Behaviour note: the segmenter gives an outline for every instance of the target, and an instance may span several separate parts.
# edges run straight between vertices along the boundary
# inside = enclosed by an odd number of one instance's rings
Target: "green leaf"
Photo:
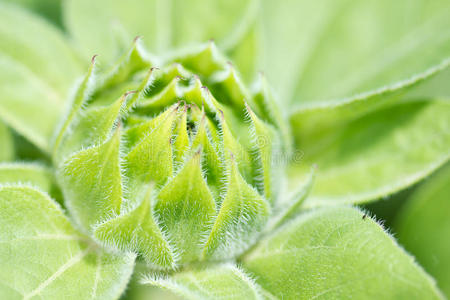
[[[157,196],[158,200],[155,206],[155,212],[162,226],[177,250],[181,262],[189,262],[199,259],[202,248],[202,241],[207,234],[211,226],[211,222],[216,212],[214,200],[202,173],[201,164],[201,151],[199,150],[186,161],[183,166],[178,172],[160,191]]]
[[[62,26],[61,13],[61,4],[62,0],[1,0],[4,2],[8,2],[13,3],[17,5],[18,4],[44,17],[52,22],[58,26]]]
[[[168,290],[186,299],[264,299],[262,290],[244,270],[231,264],[223,264],[206,268],[202,270],[188,271],[178,273],[170,277],[162,277],[148,276],[142,280],[142,284],[148,284]]]
[[[437,79],[440,82],[442,75],[446,79],[446,75],[450,70],[450,58],[441,64],[413,77],[403,81],[372,92],[357,95],[338,103],[332,101],[325,103],[312,104],[306,107],[301,105],[294,108],[291,114],[291,123],[294,130],[294,135],[297,143],[303,143],[303,141],[326,134],[337,127],[377,110],[387,107],[405,100],[419,100],[428,99],[433,91],[428,85]],[[436,99],[445,98],[445,96],[436,94]]]
[[[243,267],[256,278],[256,282],[264,289],[278,298],[293,299],[311,299],[315,298],[334,299],[346,298],[350,295],[357,299],[439,299],[440,295],[433,281],[397,244],[380,226],[369,217],[364,217],[360,211],[349,207],[336,207],[334,208],[324,208],[305,213],[274,232],[259,242],[255,248],[243,258]]]
[[[406,205],[401,211],[394,226],[395,230],[398,234],[398,239],[406,249],[414,255],[422,266],[437,280],[438,285],[447,296],[450,297],[450,242],[447,237],[450,236],[450,220],[449,216],[450,206],[449,198],[450,192],[450,166],[447,165],[417,189],[413,193]]]
[[[110,138],[101,144],[79,151],[68,158],[58,169],[58,175],[66,203],[70,213],[78,224],[85,230],[91,232],[93,225],[105,220],[114,215],[119,215],[122,202],[122,182],[119,153],[120,141],[120,127],[115,129],[115,131]]]
[[[232,156],[228,168],[226,193],[222,202],[220,209],[205,245],[203,252],[203,257],[210,257],[222,259],[233,257],[243,252],[250,245],[255,242],[260,232],[264,226],[270,214],[270,206],[253,187],[248,184],[239,172],[235,158]]]
[[[101,53],[106,62],[116,57],[129,43],[136,35],[143,36],[145,44],[153,53],[164,54],[170,49],[182,46],[192,45],[214,38],[221,49],[226,51],[241,64],[246,78],[250,79],[254,72],[260,38],[257,23],[260,0],[234,0],[206,1],[198,0],[186,2],[179,0],[172,1],[158,0],[143,1],[135,0],[125,2],[117,0],[103,0],[94,2],[86,0],[68,0],[63,8],[66,26],[71,34],[83,48],[86,56],[96,53]]]
[[[304,154],[304,161],[291,167],[291,183],[296,184],[308,170],[311,163],[317,163],[318,167],[316,182],[311,195],[306,201],[305,206],[313,206],[337,203],[359,203],[376,199],[390,194],[409,186],[430,174],[450,158],[450,102],[433,100],[413,101],[400,101],[389,93],[383,97],[393,97],[391,106],[382,96],[374,95],[380,102],[381,108],[377,110],[369,109],[372,104],[377,105],[376,99],[367,98],[367,108],[363,101],[356,101],[339,107],[334,110],[328,108],[313,110],[306,110],[296,115],[293,120],[303,119],[304,123],[294,120],[295,126],[301,124],[296,131],[298,140],[297,146]],[[328,124],[325,118],[323,124],[319,121],[321,115],[326,118],[325,112],[330,112]]]
[[[74,229],[57,204],[46,195],[34,189],[26,187],[2,186],[0,190],[0,249],[0,299],[29,299],[33,298],[54,299],[117,299],[123,291],[132,273],[135,255],[127,254],[117,255],[105,252],[86,237],[82,235]]]
[[[14,61],[0,53],[0,69],[3,70],[0,74],[0,96],[2,100],[0,102],[0,119],[41,149],[46,152],[50,152],[50,141],[55,127],[63,110],[64,102],[48,85],[22,65]]]
[[[0,118],[12,128],[27,138],[44,151],[49,152],[49,142],[55,126],[59,120],[64,108],[64,101],[72,84],[81,71],[78,59],[63,37],[62,33],[45,22],[29,13],[17,7],[0,3],[0,42],[2,46],[0,52],[0,69],[3,70],[0,75]]]
[[[415,99],[425,98],[450,99],[450,85],[446,84],[450,81],[450,67],[448,67],[450,58],[445,62],[447,62],[447,67],[425,82],[416,88],[408,92],[405,97]]]
[[[167,268],[173,268],[175,265],[175,259],[173,251],[161,231],[153,216],[153,211],[151,207],[151,194],[152,189],[148,187],[148,191],[141,203],[135,208],[127,212],[123,212],[118,216],[96,226],[94,233],[99,240],[106,244],[125,251],[134,251],[142,255],[146,261],[158,267]]]
[[[173,293],[168,290],[164,290],[156,286],[146,284],[142,284],[141,281],[151,270],[150,266],[145,263],[147,262],[137,260],[135,266],[133,274],[125,292],[120,299],[125,300],[149,300],[153,299],[176,300],[181,300],[182,298]]]
[[[263,66],[271,83],[276,87],[282,101],[307,104],[316,101],[345,98],[363,92],[375,90],[410,77],[438,64],[449,56],[450,46],[450,21],[449,17],[450,3],[445,0],[430,1],[422,0],[411,2],[407,0],[392,1],[388,0],[372,1],[345,0],[299,1],[292,0],[281,5],[274,1],[263,1],[262,17],[264,37],[262,47],[264,49]]]
[[[0,5],[0,39],[2,42],[2,47],[0,51],[3,55],[8,57],[13,61],[20,64],[29,72],[30,76],[40,79],[48,85],[59,96],[65,97],[74,80],[81,74],[83,65],[62,32],[41,18],[16,6],[2,3]]]
[[[12,135],[8,127],[6,126],[0,121],[0,144],[2,145],[0,149],[0,162],[5,161],[9,161],[13,160],[14,156],[14,143]]]
[[[50,194],[56,188],[54,180],[53,175],[50,169],[42,165],[35,163],[16,163],[0,163],[0,184],[25,184],[30,185]]]

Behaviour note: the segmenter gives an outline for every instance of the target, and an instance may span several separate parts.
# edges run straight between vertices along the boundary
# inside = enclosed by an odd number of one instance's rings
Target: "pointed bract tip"
[[[181,108],[181,107],[185,108],[186,106],[186,101],[182,99],[180,99],[177,103],[177,109]]]
[[[170,107],[167,109],[171,109],[173,113],[174,112],[177,112],[179,108],[180,101],[178,101],[178,102],[174,104]]]
[[[224,121],[224,114],[222,110],[220,109],[218,109],[221,121]]]
[[[253,110],[251,109],[247,102],[247,101],[244,100],[246,99],[243,100],[246,110],[249,112],[247,113],[254,114]]]
[[[158,67],[151,67],[150,70],[152,72],[155,70],[160,70],[160,68]]]
[[[199,156],[202,152],[202,146],[200,145],[194,154],[194,156]]]
[[[116,123],[117,121],[117,125],[114,133],[117,134],[120,130],[122,127],[123,126],[122,121],[120,117],[118,117]]]
[[[189,108],[193,109],[200,110],[200,109],[196,103],[191,103],[190,105],[189,103]]]
[[[202,113],[200,122],[203,124],[204,124],[206,119],[206,115],[203,109],[202,108],[202,112],[200,113]]]
[[[122,96],[121,99],[122,102],[126,102],[127,99],[129,95],[137,93],[139,91],[133,90],[125,92]]]
[[[134,94],[138,92],[137,90],[133,90],[125,92],[123,96],[126,97],[131,94]]]
[[[142,39],[142,36],[138,35],[133,39],[133,43],[135,43]]]
[[[96,60],[96,58],[99,56],[96,54],[92,56],[91,60],[91,64],[95,64]]]

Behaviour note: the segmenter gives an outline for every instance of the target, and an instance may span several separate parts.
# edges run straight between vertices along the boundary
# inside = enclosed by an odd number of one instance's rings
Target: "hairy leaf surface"
[[[162,233],[160,228],[156,222],[153,214],[153,210],[151,206],[151,188],[147,188],[147,193],[144,197],[139,205],[130,211],[124,211],[118,216],[106,221],[95,228],[94,235],[105,244],[124,251],[132,250],[142,254],[146,261],[158,267],[167,268],[172,268],[175,263],[175,258],[171,247]]]
[[[180,258],[184,263],[198,259],[202,248],[202,241],[207,234],[210,227],[211,220],[216,212],[215,203],[204,178],[203,177],[201,167],[201,152],[197,151],[192,157],[187,160],[182,168],[161,190],[158,194],[158,200],[155,206],[155,211],[163,227],[179,252]]]
[[[142,279],[142,283],[157,286],[170,291],[186,299],[190,299],[194,300],[201,299],[255,299],[264,299],[261,289],[245,271],[231,264],[223,264],[201,270],[188,271],[179,273],[170,278],[158,277],[150,277]]]
[[[120,128],[118,128],[112,136],[103,143],[80,151],[69,157],[62,167],[59,172],[59,179],[61,183],[66,202],[72,215],[78,224],[84,229],[88,231],[92,231],[92,226],[114,215],[119,214],[122,203],[122,183],[119,154],[120,138]]]
[[[256,190],[249,185],[240,174],[236,162],[233,157],[229,168],[227,182],[228,185],[226,194],[222,202],[220,209],[205,245],[203,253],[205,257],[221,258],[232,257],[239,254],[257,239],[259,233],[265,224],[270,214],[270,207],[268,202],[261,197]]]
[[[243,267],[256,278],[256,282],[266,290],[278,298],[298,299],[331,298],[346,298],[349,294],[356,298],[411,299],[439,299],[440,295],[432,279],[419,267],[413,261],[380,226],[369,217],[363,217],[363,213],[355,209],[347,207],[337,207],[335,208],[324,208],[308,212],[283,226],[264,239],[247,255],[243,259]]]
[[[105,252],[86,237],[82,235],[74,229],[57,204],[46,195],[34,189],[27,187],[2,186],[0,190],[0,249],[0,298],[5,299],[33,299],[37,297],[47,299],[117,299],[123,291],[131,274],[134,263],[134,255],[128,254],[117,255]]]
[[[12,163],[0,163],[0,184],[24,184],[33,186],[38,188],[45,192],[50,194],[54,188],[54,179],[50,169],[42,165],[35,163],[21,163],[16,162]]]

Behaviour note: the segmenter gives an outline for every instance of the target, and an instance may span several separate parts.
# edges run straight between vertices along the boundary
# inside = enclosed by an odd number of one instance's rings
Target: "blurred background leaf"
[[[5,124],[0,121],[0,146],[1,144],[0,151],[0,162],[13,160],[14,156],[14,148],[13,137],[9,129]]]
[[[66,0],[63,7],[65,25],[72,36],[79,43],[87,58],[96,53],[100,54],[99,59],[108,62],[122,53],[129,45],[135,36],[143,36],[144,43],[152,53],[160,55],[180,46],[184,47],[197,44],[213,38],[219,46],[223,50],[239,63],[240,68],[246,78],[250,78],[254,73],[256,60],[255,51],[258,47],[258,30],[256,23],[259,6],[259,0],[225,0],[215,1],[151,0],[145,1],[137,0],[121,1],[99,0],[95,1],[85,0]]]
[[[83,73],[79,58],[60,30],[38,16],[11,4],[0,3],[0,70],[0,118],[13,129],[31,141],[45,152],[49,151],[49,143],[55,127],[63,112],[71,88],[75,83],[75,79]]]
[[[306,104],[315,101],[344,98],[364,91],[373,90],[410,77],[440,63],[444,59],[450,55],[450,20],[449,16],[450,2],[446,0],[429,1],[425,0],[412,1],[368,0],[361,1],[353,0],[284,1],[282,6],[278,1],[268,0],[264,2],[262,15],[264,27],[264,56],[263,65],[269,79],[275,85],[283,101]]]
[[[446,62],[442,68],[392,88],[352,99],[345,102],[299,109],[293,114],[292,125],[297,148],[303,153],[303,159],[299,163],[291,165],[289,178],[292,187],[298,186],[308,172],[312,164],[318,164],[317,179],[311,195],[306,202],[307,206],[329,205],[337,203],[360,203],[380,199],[412,185],[426,177],[439,167],[447,162],[450,157],[450,102],[443,98],[422,98],[427,92],[426,86],[443,75],[447,76],[448,65]]]
[[[449,216],[450,208],[450,165],[448,164],[430,178],[414,191],[407,201],[405,205],[401,210],[393,229],[397,233],[397,237],[407,250],[415,256],[420,264],[437,280],[438,285],[447,296],[450,297],[450,220]]]
[[[142,35],[149,49],[156,54],[161,54],[180,46],[187,46],[213,38],[238,66],[247,80],[252,79],[256,70],[263,70],[276,89],[282,102],[306,105],[323,100],[336,100],[379,88],[410,77],[440,63],[450,55],[450,2],[443,0],[428,1],[352,0],[284,1],[282,5],[276,0],[231,0],[209,1],[197,0],[188,2],[179,0],[122,1],[116,0],[1,0],[17,3],[46,17],[56,24],[62,23],[88,57],[100,52],[106,62],[120,54],[136,35]]]
[[[0,2],[13,3],[23,7],[36,13],[46,18],[57,26],[62,27],[62,16],[61,9],[63,0],[1,0]]]

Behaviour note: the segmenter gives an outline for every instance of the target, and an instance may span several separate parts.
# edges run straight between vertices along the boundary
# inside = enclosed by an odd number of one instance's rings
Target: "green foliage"
[[[450,21],[449,17],[450,3],[445,0],[430,1],[422,0],[411,2],[407,0],[392,1],[388,0],[334,0],[302,1],[290,0],[281,5],[275,1],[263,1],[262,15],[265,37],[262,44],[265,54],[263,65],[269,79],[278,89],[282,100],[305,105],[330,100],[338,102],[356,94],[376,90],[411,77],[439,64],[448,57],[450,49]]]
[[[259,6],[259,1],[249,0],[231,0],[209,1],[196,0],[187,2],[180,0],[170,1],[152,0],[143,2],[139,0],[134,0],[126,2],[102,0],[93,2],[86,0],[68,0],[63,8],[65,24],[72,35],[82,47],[87,56],[97,53],[102,53],[106,62],[110,62],[121,54],[128,46],[129,40],[138,35],[145,37],[145,44],[154,53],[163,54],[170,48],[191,45],[213,39],[242,65],[242,70],[249,79],[255,70],[255,61],[254,50],[258,48],[260,30],[257,26],[257,13]]]
[[[263,292],[250,276],[241,269],[231,264],[224,264],[200,270],[183,272],[177,274],[171,278],[159,277],[150,277],[142,279],[142,283],[149,284],[170,290],[184,298],[191,299],[262,299]]]
[[[401,250],[393,239],[385,233],[381,227],[369,217],[364,217],[363,213],[353,208],[342,207],[340,208],[324,208],[309,212],[288,223],[265,238],[247,255],[243,259],[243,267],[254,275],[258,284],[277,298],[298,299],[324,298],[328,299],[343,298],[349,295],[358,298],[408,299],[439,299],[440,295],[433,280],[424,274],[423,270],[414,263],[412,259]]]
[[[0,3],[0,298],[91,299],[119,299],[134,272],[127,297],[159,297],[149,285],[188,299],[290,299],[333,298],[438,299],[443,297],[432,279],[371,216],[347,204],[357,204],[385,197],[419,182],[449,161],[450,135],[448,2],[443,1],[357,1],[351,0],[287,1],[281,5],[271,0],[225,1],[147,1],[65,0],[58,18],[46,8],[49,1],[26,0],[19,4],[64,23],[65,32],[16,5]],[[444,292],[448,293],[448,248],[442,237],[448,233],[446,204],[449,174],[446,168],[417,190],[398,221],[400,239],[436,279]],[[439,263],[429,257],[429,248],[433,248]],[[255,76],[255,69],[261,67],[268,73]],[[265,78],[276,84],[274,92]]]
[[[209,43],[173,59],[186,67],[169,63],[159,71],[143,63],[146,56],[139,40],[135,40],[130,51],[113,66],[110,73],[96,73],[94,61],[77,91],[55,140],[53,157],[66,205],[75,221],[88,233],[92,233],[101,243],[123,251],[136,251],[156,267],[167,269],[207,260],[236,257],[254,243],[267,222],[271,208],[277,198],[277,184],[273,175],[278,166],[272,164],[272,157],[287,148],[277,137],[277,124],[263,121],[257,116],[258,107],[251,108],[242,95],[254,106],[253,94],[245,88],[236,73],[223,80],[222,75],[231,71],[213,44]],[[122,86],[136,91],[126,93],[117,101],[109,90]],[[240,137],[252,134],[253,140],[240,142]],[[204,89],[201,80],[211,84],[211,91]],[[251,124],[245,122],[245,112],[249,117]],[[193,70],[200,72],[194,76]]]
[[[50,168],[49,168],[37,163],[21,163],[15,162],[13,163],[0,163],[0,184],[3,185],[18,183],[30,186],[35,187],[55,197],[59,196],[59,191],[57,191],[57,187],[52,173]]]
[[[316,184],[306,206],[316,206],[328,203],[360,203],[386,196],[411,185],[427,176],[449,159],[450,134],[450,103],[444,99],[417,98],[414,93],[448,68],[448,62],[440,67],[394,87],[364,96],[354,98],[342,103],[316,106],[298,109],[293,116],[292,122],[298,147],[304,154],[304,161],[297,165],[292,165],[290,173],[294,183],[310,170],[308,165],[318,164],[318,174]]]
[[[226,194],[221,204],[221,207],[205,245],[204,255],[214,257],[217,259],[231,257],[235,256],[239,254],[255,241],[257,235],[264,225],[270,213],[270,209],[269,205],[256,190],[249,185],[239,173],[236,162],[233,156],[227,179],[227,189]]]
[[[198,259],[202,248],[201,241],[203,236],[209,231],[210,219],[214,217],[216,209],[214,200],[212,195],[203,176],[201,168],[201,151],[197,151],[192,157],[188,158],[176,175],[158,192],[158,201],[155,208],[155,212],[162,225],[166,230],[168,236],[178,250],[181,261],[186,262]],[[184,189],[180,187],[188,187]]]
[[[414,192],[403,209],[398,219],[395,228],[398,233],[398,238],[401,243],[405,245],[406,249],[416,256],[419,263],[425,267],[430,274],[436,278],[438,285],[447,296],[450,296],[450,242],[447,238],[450,233],[450,221],[448,217],[450,188],[450,167],[447,165]]]
[[[45,17],[58,26],[62,26],[61,14],[61,10],[62,0],[1,0],[3,1],[21,5]]]
[[[49,143],[57,123],[64,109],[64,100],[69,93],[69,89],[80,72],[80,64],[76,55],[62,35],[60,31],[51,26],[46,22],[27,12],[10,5],[0,3],[0,39],[1,43],[0,58],[0,95],[1,99],[0,106],[0,118],[15,130],[26,137],[44,151],[49,151]],[[21,24],[16,26],[11,24]]]
[[[9,129],[2,123],[0,123],[0,142],[2,146],[0,149],[0,162],[3,161],[9,161],[13,159],[14,157],[14,144],[12,135]]]
[[[120,129],[117,129],[115,133],[103,144],[79,151],[65,161],[59,170],[58,175],[67,205],[75,219],[80,226],[87,231],[92,231],[92,226],[114,214],[119,214],[122,202],[122,193],[123,189],[121,184],[119,155]]]
[[[124,212],[123,214],[102,223],[95,228],[95,237],[104,243],[112,246],[121,250],[131,250],[142,254],[146,261],[161,268],[172,268],[175,264],[175,259],[173,251],[161,231],[152,214],[151,201],[151,188],[137,207],[130,211]]]
[[[20,186],[0,186],[0,225],[2,229],[0,236],[0,265],[2,266],[0,274],[0,296],[4,299],[31,299],[37,297],[48,299],[109,299],[116,298],[122,293],[131,274],[134,263],[134,255],[130,254],[117,255],[103,251],[87,237],[76,231],[65,216],[59,206],[45,194],[33,188]]]

